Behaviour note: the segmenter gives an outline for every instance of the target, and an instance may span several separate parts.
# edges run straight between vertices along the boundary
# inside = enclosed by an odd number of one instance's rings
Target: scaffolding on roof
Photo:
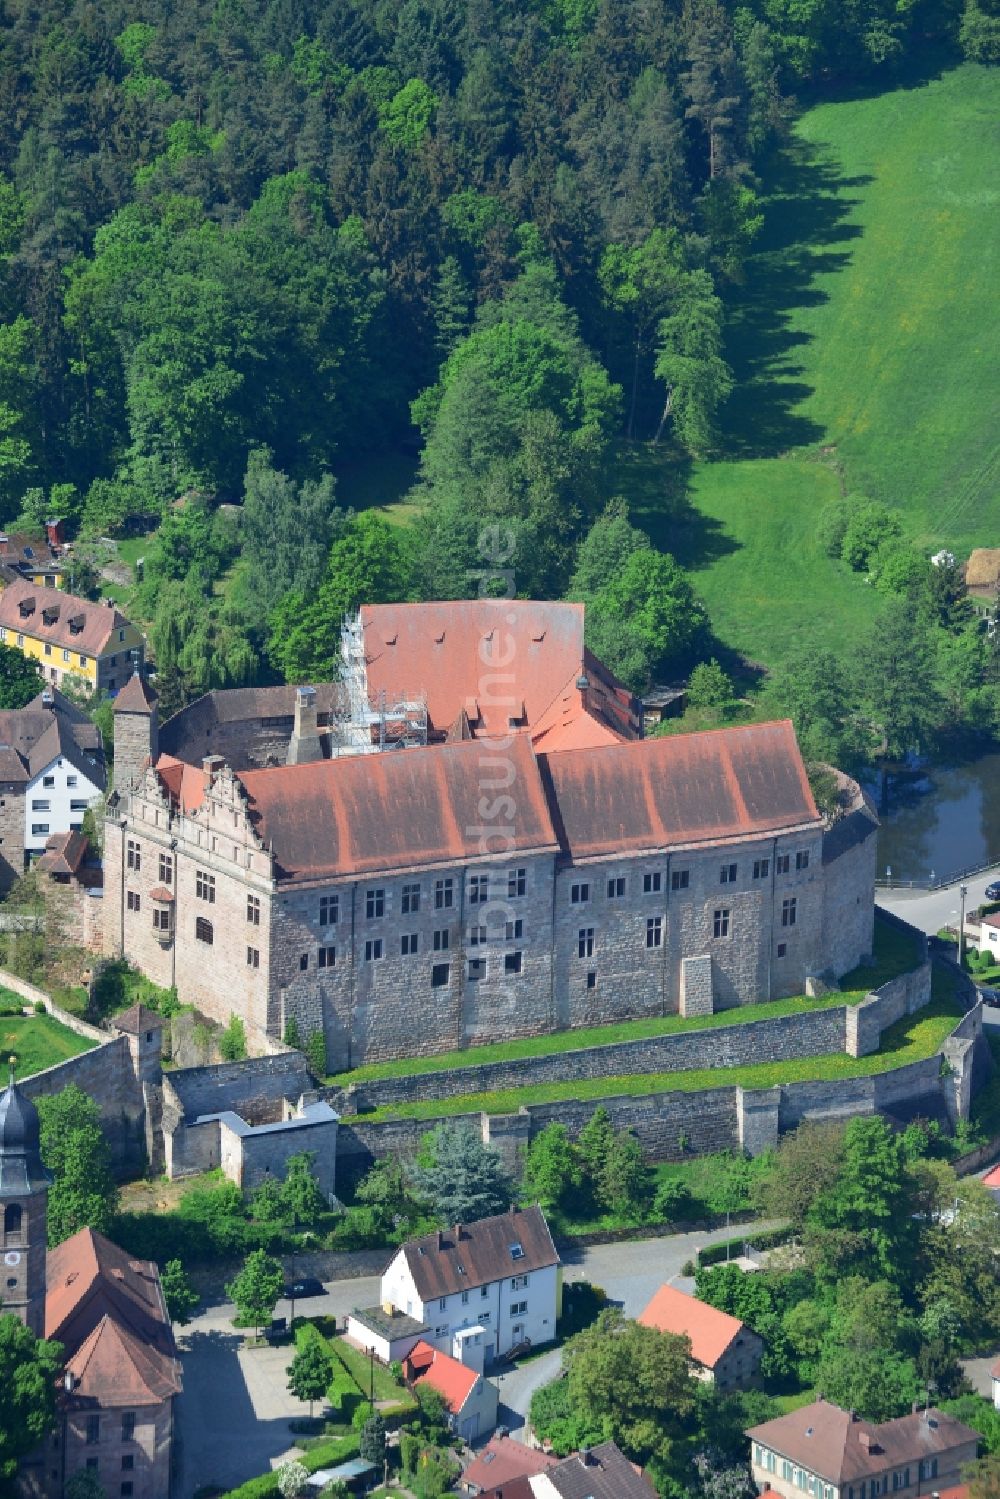
[[[333,754],[377,753],[387,749],[426,746],[428,739],[426,694],[390,696],[383,690],[373,698],[369,692],[363,630],[360,613],[343,619],[341,631],[342,680],[347,692],[347,713],[331,719]]]

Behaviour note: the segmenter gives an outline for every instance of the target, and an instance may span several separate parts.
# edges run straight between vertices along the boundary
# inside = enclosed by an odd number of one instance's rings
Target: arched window
[[[196,926],[195,933],[196,939],[208,945],[212,945],[214,941],[214,935],[212,923],[203,917],[198,917],[196,920]]]
[[[10,1204],[4,1210],[4,1235],[5,1241],[13,1238],[20,1239],[22,1231],[22,1207],[17,1204]]]

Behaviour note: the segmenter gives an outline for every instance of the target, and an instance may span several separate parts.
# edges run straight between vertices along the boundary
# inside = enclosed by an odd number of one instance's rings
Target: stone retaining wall
[[[52,1096],[73,1083],[100,1106],[102,1127],[108,1139],[116,1174],[123,1179],[139,1173],[145,1162],[145,1102],[142,1088],[136,1076],[127,1036],[119,1036],[109,1040],[104,1036],[102,1045],[19,1081],[19,1085],[32,1100]]]
[[[743,1066],[766,1060],[790,1060],[844,1051],[849,1006],[838,1007],[755,1021],[749,1019],[732,1025],[523,1058],[362,1082],[346,1089],[334,1087],[322,1089],[322,1095],[339,1113],[347,1114],[431,1098],[442,1099],[486,1092],[498,1092],[568,1081]]]
[[[8,971],[0,969],[0,986],[8,988],[32,1005],[41,1003],[49,1015],[77,1034],[100,1043],[107,1042],[108,1033],[86,1022],[55,1004],[53,1000],[45,992]]]
[[[874,1054],[880,1047],[882,1033],[893,1024],[929,1003],[931,995],[931,964],[925,960],[917,969],[888,981],[870,994],[859,1005],[849,1008],[847,1013],[846,1048],[849,1055],[859,1057]]]

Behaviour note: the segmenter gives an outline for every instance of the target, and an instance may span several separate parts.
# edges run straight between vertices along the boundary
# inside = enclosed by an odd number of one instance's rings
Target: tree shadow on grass
[[[726,353],[734,374],[734,392],[721,414],[726,456],[735,458],[770,457],[821,441],[824,429],[796,408],[811,394],[800,352],[812,336],[793,326],[795,312],[829,300],[817,279],[845,269],[851,260],[850,242],[861,236],[863,228],[848,221],[859,200],[849,194],[869,184],[871,176],[843,177],[833,156],[798,137],[786,143],[771,159],[762,174],[768,185],[764,226],[748,265],[745,284],[732,293],[727,311]]]

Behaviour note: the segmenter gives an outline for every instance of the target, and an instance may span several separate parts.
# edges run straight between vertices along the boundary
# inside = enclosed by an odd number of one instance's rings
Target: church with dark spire
[[[181,1389],[181,1369],[156,1264],[136,1259],[95,1231],[85,1227],[52,1249],[47,1249],[47,1204],[52,1178],[42,1162],[39,1111],[16,1080],[11,1058],[8,1085],[0,1095],[0,1216],[4,1270],[2,1312],[15,1315],[38,1335],[61,1344],[65,1360],[58,1394],[56,1425],[48,1439],[21,1464],[17,1487],[19,1499],[63,1499],[67,1482],[82,1470],[94,1471],[109,1499],[168,1499],[171,1489],[175,1400]]]

